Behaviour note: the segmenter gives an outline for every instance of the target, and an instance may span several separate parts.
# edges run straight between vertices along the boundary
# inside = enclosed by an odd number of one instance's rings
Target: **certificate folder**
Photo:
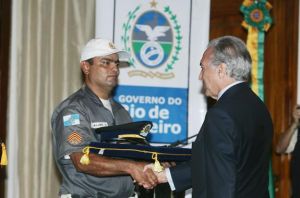
[[[115,144],[95,142],[91,142],[89,146],[84,149],[89,149],[89,152],[92,153],[100,154],[104,156],[133,159],[140,160],[150,161],[157,160],[161,162],[168,161],[168,162],[172,161],[177,162],[188,161],[191,157],[191,149],[186,148],[182,148],[158,146],[139,145],[127,144]]]

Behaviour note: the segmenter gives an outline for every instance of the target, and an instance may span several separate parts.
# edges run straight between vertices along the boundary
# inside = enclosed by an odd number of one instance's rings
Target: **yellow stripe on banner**
[[[250,53],[252,59],[251,78],[251,83],[252,89],[258,96],[258,77],[257,79],[258,73],[258,36],[258,32],[257,28],[250,26],[248,28],[247,47]]]

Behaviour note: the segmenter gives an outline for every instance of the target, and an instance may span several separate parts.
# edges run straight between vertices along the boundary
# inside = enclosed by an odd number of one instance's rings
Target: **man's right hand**
[[[89,174],[96,176],[111,176],[128,174],[140,185],[147,189],[152,189],[157,185],[158,181],[156,176],[151,169],[144,171],[144,167],[148,164],[147,163],[130,160],[126,160],[116,159],[98,155],[91,153],[89,155],[89,164],[81,164],[80,161],[84,153],[77,152],[70,155],[72,161],[77,171]]]
[[[142,162],[133,162],[130,167],[130,168],[129,172],[132,177],[138,184],[139,185],[143,186],[146,189],[151,189],[155,187],[158,183],[158,181],[157,177],[154,172],[150,169],[144,170],[144,168],[146,165],[146,163]]]
[[[153,171],[154,170],[154,164],[152,163],[153,164],[149,164],[144,167],[144,171],[146,171],[150,169],[152,170],[156,176],[158,181],[158,183],[164,183],[168,182],[166,175],[166,174],[165,170],[164,170],[160,172]],[[168,163],[169,166],[163,166],[167,168],[175,165],[174,164],[173,162],[172,165]]]

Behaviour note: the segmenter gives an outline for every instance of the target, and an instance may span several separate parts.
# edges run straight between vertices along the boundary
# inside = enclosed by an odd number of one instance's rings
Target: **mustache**
[[[112,73],[108,73],[107,76],[116,77],[120,76],[119,75],[119,72],[110,72]]]

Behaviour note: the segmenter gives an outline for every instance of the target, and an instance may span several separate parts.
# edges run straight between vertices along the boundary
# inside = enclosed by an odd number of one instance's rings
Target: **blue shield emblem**
[[[161,13],[155,10],[151,10],[144,13],[137,19],[132,32],[132,45],[133,53],[138,61],[143,65],[149,68],[155,68],[160,66],[164,64],[168,59],[171,53],[173,46],[173,34],[171,26],[169,22],[165,16]]]

